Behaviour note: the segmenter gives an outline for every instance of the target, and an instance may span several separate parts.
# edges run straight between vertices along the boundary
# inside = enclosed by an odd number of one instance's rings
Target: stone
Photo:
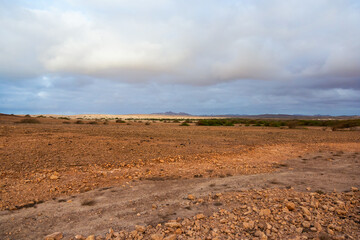
[[[194,196],[191,194],[190,193],[187,197],[188,200],[195,200],[195,196]]]
[[[145,232],[146,228],[145,226],[140,225],[136,225],[135,228],[136,231],[141,233]]]
[[[266,237],[265,233],[263,233],[263,232],[258,230],[258,231],[255,232],[255,236],[259,237],[261,240],[266,240],[267,239],[267,235]]]
[[[196,217],[196,219],[201,220],[199,219],[204,219],[205,217],[205,215],[203,214],[197,214]]]
[[[309,221],[304,221],[302,224],[303,227],[305,228],[309,228],[311,225]]]
[[[85,237],[81,235],[76,235],[75,238],[77,240],[85,240]]]
[[[164,238],[164,240],[176,240],[177,238],[176,234],[171,234],[173,235],[170,235]]]
[[[59,175],[52,174],[49,178],[51,179],[49,180],[55,180],[59,179]]]
[[[164,237],[163,234],[152,234],[150,238],[152,239],[150,240],[163,240]]]
[[[269,209],[261,209],[259,215],[262,216],[269,216],[271,214],[271,210]]]
[[[316,222],[315,221],[314,226],[318,232],[321,232],[322,231],[322,227],[320,223]]]
[[[180,228],[182,225],[180,223],[171,221],[172,222],[169,222],[165,223],[165,226],[172,228]]]
[[[301,207],[301,208],[303,211],[305,215],[310,216],[311,216],[311,212],[305,207]]]
[[[351,190],[354,192],[356,192],[360,190],[356,187],[351,187]]]
[[[224,224],[228,222],[228,220],[224,218],[219,221],[221,222],[219,223]]]
[[[290,202],[286,203],[286,205],[287,209],[291,211],[295,210],[295,206],[296,207],[294,203],[293,202]]]
[[[47,240],[59,240],[63,238],[63,234],[60,232],[55,232],[46,236],[45,237],[44,239]]]
[[[243,227],[246,229],[253,229],[254,227],[254,223],[255,225],[254,221],[250,221],[248,222],[243,222]]]
[[[95,240],[95,236],[93,235],[91,235],[87,237],[86,240]]]
[[[345,210],[337,209],[336,212],[338,215],[346,215],[347,212]]]

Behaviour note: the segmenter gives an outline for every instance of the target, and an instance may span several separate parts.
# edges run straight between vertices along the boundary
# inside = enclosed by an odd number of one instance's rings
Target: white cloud
[[[360,8],[351,1],[310,0],[300,1],[249,1],[205,1],[201,0],[190,2],[165,0],[147,1],[110,1],[69,1],[63,6],[56,6],[40,9],[24,8],[16,5],[7,15],[0,11],[0,50],[0,76],[21,78],[47,74],[83,75],[100,78],[107,78],[121,81],[134,82],[154,81],[176,83],[211,84],[238,79],[256,79],[275,80],[280,79],[325,78],[335,75],[344,81],[348,78],[360,78]]]

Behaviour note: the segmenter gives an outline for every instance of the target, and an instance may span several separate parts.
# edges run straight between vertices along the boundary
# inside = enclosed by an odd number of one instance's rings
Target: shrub
[[[121,119],[117,119],[116,122],[117,123],[127,123],[125,121]]]
[[[150,125],[151,123],[150,122],[146,122],[145,125]]]
[[[95,125],[99,123],[95,121],[91,121],[87,123],[90,124],[95,124]]]
[[[184,122],[179,125],[181,126],[191,126],[186,122]]]
[[[74,123],[77,124],[84,124],[84,122],[80,120],[78,120]]]
[[[64,122],[61,123],[65,124],[71,124],[71,122],[69,122],[64,121]]]
[[[298,126],[298,122],[296,121],[289,121],[288,123],[287,121],[287,125],[290,129],[294,129]]]
[[[31,118],[27,118],[25,119],[19,120],[21,121],[17,123],[25,123],[36,124],[40,123],[40,121],[36,119]]]

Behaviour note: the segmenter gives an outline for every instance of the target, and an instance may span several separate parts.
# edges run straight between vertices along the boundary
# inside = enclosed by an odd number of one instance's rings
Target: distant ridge
[[[170,111],[162,113],[151,113],[154,115],[162,115],[177,116],[192,116],[192,115],[187,113],[181,112],[177,113]]]
[[[234,117],[232,118],[237,118],[266,119],[320,119],[324,120],[331,119],[356,119],[360,118],[360,116],[358,115],[349,115],[351,116],[345,115],[341,116],[321,115],[309,115],[293,114],[295,115],[287,114],[267,114],[251,115],[231,114],[226,114],[222,115],[201,115],[204,117],[224,117],[229,118]]]

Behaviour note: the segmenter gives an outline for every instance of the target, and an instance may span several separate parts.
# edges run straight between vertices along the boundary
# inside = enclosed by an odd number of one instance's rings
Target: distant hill
[[[260,119],[319,119],[323,120],[334,119],[356,119],[360,118],[360,116],[359,115],[347,116],[341,116],[321,115],[303,115],[297,114],[299,115],[279,114],[270,114],[250,115],[230,114],[227,114],[223,115],[202,115],[205,117],[214,117],[235,118],[239,118]]]
[[[192,115],[187,113],[181,112],[177,113],[170,111],[162,113],[151,113],[154,115],[161,115],[176,116],[190,116]]]

